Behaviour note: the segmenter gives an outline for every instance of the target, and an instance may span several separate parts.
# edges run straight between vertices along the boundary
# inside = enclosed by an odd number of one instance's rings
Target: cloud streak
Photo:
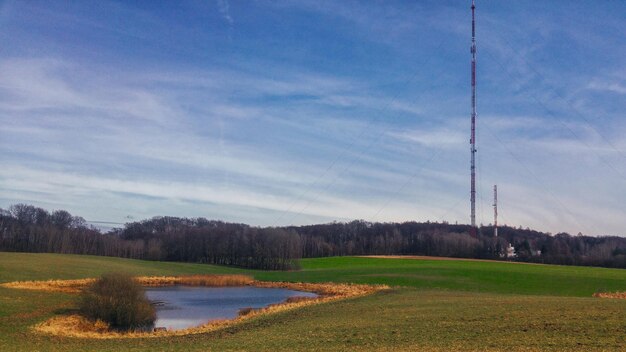
[[[14,3],[5,13],[2,41],[11,37],[13,44],[0,57],[0,208],[15,202],[30,202],[53,208],[65,208],[91,219],[121,222],[129,214],[139,218],[157,215],[204,216],[263,225],[281,225],[364,218],[382,221],[427,220],[467,222],[469,172],[468,117],[467,8],[452,4],[307,2],[249,3],[243,13],[238,4],[220,0],[216,6],[142,9],[130,4],[104,3],[105,18],[78,3],[63,12],[51,4]],[[626,198],[623,178],[626,126],[622,118],[624,107],[624,62],[616,59],[625,50],[618,36],[608,36],[598,22],[579,22],[590,35],[579,35],[569,47],[556,45],[577,34],[569,22],[550,24],[549,19],[557,20],[558,6],[543,3],[542,22],[534,18],[525,3],[515,3],[513,12],[495,3],[480,7],[479,42],[479,55],[479,174],[480,222],[490,223],[490,188],[497,182],[502,193],[502,215],[506,223],[550,231],[625,234],[621,201]],[[587,45],[612,47],[602,59],[580,49]],[[608,6],[589,10],[609,17],[608,23],[619,23]],[[582,52],[581,61],[567,60],[572,52]],[[517,30],[528,24],[528,34]],[[603,42],[589,42],[601,35]]]

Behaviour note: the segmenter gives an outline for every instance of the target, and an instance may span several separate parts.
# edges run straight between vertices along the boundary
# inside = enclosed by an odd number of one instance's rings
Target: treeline
[[[116,229],[102,235],[97,229],[87,225],[83,218],[73,216],[65,210],[58,210],[50,213],[43,209],[23,204],[12,205],[8,210],[0,210],[0,251],[39,252],[48,252],[70,254],[84,254],[110,256],[138,259],[177,261],[230,265],[252,268],[279,270],[295,268],[301,252],[300,238],[297,233],[286,229],[274,228],[257,228],[242,224],[234,224],[200,218],[194,219],[167,217],[157,217],[145,221],[129,223],[122,229]]]
[[[131,258],[140,258],[144,245],[142,241],[125,241],[114,235],[101,233],[96,229],[88,225],[82,217],[74,216],[64,210],[57,210],[51,213],[43,209],[23,204],[12,205],[8,210],[0,209],[0,251],[32,252],[44,252],[70,254],[79,254],[98,255]]]
[[[298,258],[351,255],[418,255],[511,260],[552,264],[583,265],[626,268],[626,238],[612,236],[594,237],[561,233],[554,235],[531,230],[504,226],[498,229],[499,236],[494,238],[492,226],[481,227],[477,236],[469,236],[469,226],[427,222],[377,223],[361,221],[278,228],[262,228],[241,224],[195,218],[159,217],[126,224],[124,228],[112,230],[105,234],[86,224],[85,220],[60,209],[49,214],[46,210],[28,205],[20,204],[9,207],[8,211],[0,210],[0,251],[46,252],[103,255],[140,259],[194,262],[276,270],[294,269]]]
[[[293,227],[289,228],[300,233],[302,243],[303,257],[310,257],[377,254],[384,255],[416,255],[487,259],[500,259],[551,264],[595,266],[626,268],[626,238],[614,236],[602,236],[598,237],[578,235],[574,236],[564,233],[553,235],[532,230],[505,226],[498,227],[498,237],[494,237],[494,229],[490,226],[484,226],[479,229],[477,236],[469,236],[469,225],[455,225],[429,222],[423,223],[412,222],[396,223],[374,223],[363,221],[353,221],[348,223],[335,223]],[[513,253],[507,256],[508,245],[513,247]]]
[[[125,228],[108,232],[125,241],[142,241],[145,245],[144,258],[152,260],[183,261],[236,266],[274,270],[282,270],[296,268],[301,254],[301,249],[300,237],[295,231],[281,228],[258,228],[243,224],[229,223],[198,218],[156,217],[148,220],[126,224]]]

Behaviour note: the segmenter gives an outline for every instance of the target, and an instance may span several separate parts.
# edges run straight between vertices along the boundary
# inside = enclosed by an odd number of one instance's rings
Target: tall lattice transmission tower
[[[470,193],[471,207],[471,228],[470,233],[475,236],[476,233],[476,187],[475,183],[476,179],[475,165],[476,143],[476,135],[475,131],[476,123],[476,51],[475,28],[475,0],[472,0],[471,10],[472,14],[472,28],[471,51],[471,135],[470,139],[471,155],[471,189]]]

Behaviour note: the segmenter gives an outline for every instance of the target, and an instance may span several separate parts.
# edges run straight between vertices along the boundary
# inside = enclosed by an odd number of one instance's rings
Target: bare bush
[[[83,293],[82,297],[80,310],[82,314],[91,319],[104,321],[114,328],[123,329],[132,329],[150,325],[156,320],[156,313],[154,308],[146,297],[143,287],[128,274],[120,273],[107,273],[97,280]]]

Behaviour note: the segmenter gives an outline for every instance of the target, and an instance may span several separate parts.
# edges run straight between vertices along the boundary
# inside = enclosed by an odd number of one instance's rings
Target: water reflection
[[[274,303],[279,303],[290,297],[298,296],[311,297],[317,297],[314,293],[304,292],[278,288],[262,288],[250,286],[238,287],[199,287],[177,286],[169,286],[165,287],[146,288],[147,297],[154,302],[158,302],[157,309],[157,319],[154,326],[177,330],[201,325],[211,320],[236,318],[239,309],[248,307],[261,308]]]

